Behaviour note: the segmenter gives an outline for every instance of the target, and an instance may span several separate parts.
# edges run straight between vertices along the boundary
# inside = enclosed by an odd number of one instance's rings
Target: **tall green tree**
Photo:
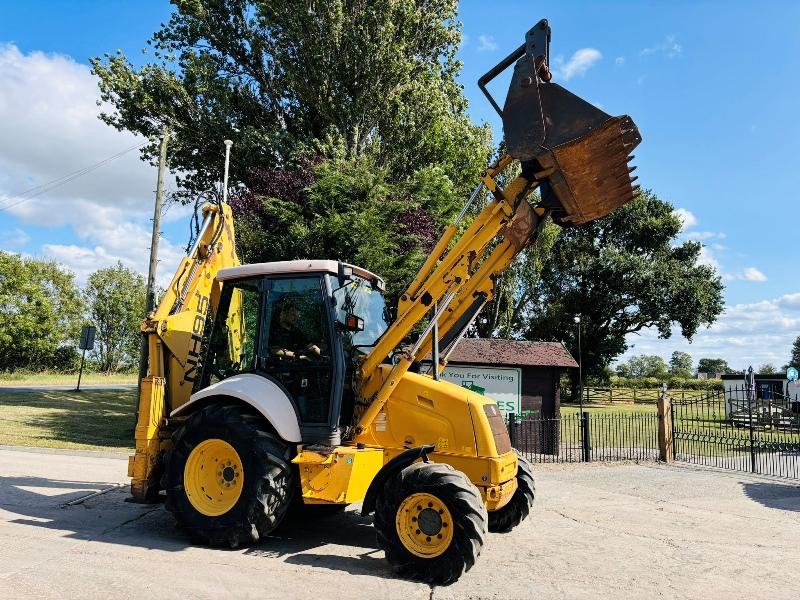
[[[623,377],[634,378],[653,377],[651,378],[665,379],[669,373],[667,364],[660,356],[654,355],[637,355],[629,358],[625,363],[621,363],[617,368],[617,374]]]
[[[80,295],[72,273],[61,270],[55,262],[27,257],[0,251],[0,371],[23,368],[34,370],[69,367],[74,353],[67,346],[74,341],[79,332],[81,311]]]
[[[253,171],[293,165],[303,155],[356,160],[367,155],[396,182],[402,181],[424,165],[441,167],[460,195],[475,183],[489,153],[490,129],[472,125],[466,112],[467,103],[457,77],[461,66],[455,57],[461,37],[456,0],[396,0],[311,2],[304,0],[278,2],[247,0],[172,0],[176,11],[148,43],[154,51],[153,60],[138,70],[120,53],[92,60],[94,72],[99,76],[102,99],[113,108],[101,117],[116,128],[135,131],[155,140],[166,123],[175,131],[170,144],[170,165],[178,172],[181,189],[194,195],[216,189],[221,165],[221,140],[229,138],[235,142],[235,159],[231,164],[231,181],[248,183]],[[155,143],[144,148],[144,157],[153,161],[158,151]]]
[[[790,358],[787,366],[792,366],[800,368],[800,335],[795,340],[792,346]]]
[[[656,330],[661,338],[670,338],[674,326],[678,326],[682,335],[690,341],[699,328],[712,324],[723,309],[722,280],[712,267],[699,263],[701,244],[676,240],[682,226],[670,204],[660,199],[651,191],[644,191],[632,202],[603,218],[582,226],[562,229],[546,263],[537,288],[536,305],[524,335],[530,340],[561,340],[577,356],[577,332],[573,317],[581,315],[583,365],[585,375],[601,378],[605,373],[605,367],[628,348],[627,336],[649,328]]]
[[[145,314],[146,296],[146,283],[143,276],[125,267],[119,261],[115,266],[98,270],[89,277],[84,292],[88,319],[96,328],[96,339],[93,354],[100,370],[107,372],[116,371],[134,364],[138,355],[139,345],[141,338],[140,323]]]
[[[333,258],[360,265],[372,270],[386,279],[390,296],[395,297],[413,276],[437,240],[443,226],[462,201],[440,166],[420,169],[402,182],[392,183],[386,170],[376,167],[367,160],[355,162],[345,159],[324,162],[300,172],[280,170],[262,172],[258,181],[254,179],[247,191],[237,193],[231,200],[236,218],[237,235],[245,262],[310,258]]]
[[[710,374],[719,373],[725,373],[732,372],[726,360],[719,358],[701,358],[698,362],[698,372]]]
[[[776,374],[778,371],[775,365],[772,363],[766,362],[768,363],[761,364],[758,368],[757,373],[764,374]]]
[[[691,377],[693,369],[693,362],[691,357],[688,353],[679,351],[674,351],[671,356],[669,363],[669,371],[671,375],[684,378],[688,378]]]

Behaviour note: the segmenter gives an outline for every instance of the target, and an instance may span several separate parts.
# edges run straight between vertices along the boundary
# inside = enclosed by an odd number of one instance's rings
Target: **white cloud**
[[[493,35],[482,34],[478,36],[478,40],[479,44],[478,49],[480,51],[494,51],[498,49],[498,45],[495,41]]]
[[[615,64],[618,65],[624,65],[626,61],[625,57],[623,56],[619,56],[615,58]]]
[[[30,237],[26,232],[19,228],[15,228],[0,235],[0,246],[11,248],[23,246],[30,241]]]
[[[747,267],[743,274],[745,279],[749,281],[766,281],[767,279],[766,275],[754,267]]]
[[[708,241],[716,239],[724,239],[728,236],[723,232],[707,231],[687,231],[682,234],[685,239],[696,241]]]
[[[596,62],[602,58],[602,54],[597,50],[593,48],[584,48],[576,51],[568,61],[564,62],[562,57],[557,57],[555,61],[557,68],[557,73],[562,80],[567,81],[577,75],[584,75]]]
[[[90,271],[120,261],[143,274],[147,272],[150,222],[156,177],[155,168],[139,160],[138,151],[132,151],[86,175],[34,197],[18,194],[96,163],[144,141],[128,132],[119,132],[97,119],[99,93],[96,79],[87,66],[77,63],[69,57],[38,52],[24,54],[13,44],[0,44],[0,138],[6,142],[0,146],[0,207],[23,223],[44,227],[72,227],[76,243],[42,245],[40,253],[57,259],[76,272],[82,281]],[[161,240],[162,266],[159,272],[168,279],[177,264],[175,248],[168,240]],[[171,211],[165,222],[185,213],[184,209]],[[12,245],[4,238],[0,238],[0,247]]]
[[[722,277],[727,280],[740,280],[760,282],[767,281],[767,276],[758,269],[754,267],[746,267],[741,273],[737,273],[726,274]]]
[[[800,311],[800,292],[796,293],[783,295],[778,301],[778,306],[784,309],[791,310],[795,310]]]
[[[685,208],[678,208],[673,210],[673,214],[681,221],[682,226],[680,239],[703,242],[697,263],[713,267],[717,272],[722,274],[723,280],[730,281],[736,280],[762,282],[767,280],[767,276],[758,269],[752,266],[744,268],[740,273],[723,273],[723,269],[718,255],[728,248],[718,242],[726,238],[726,234],[722,232],[689,230],[700,222],[693,213]]]
[[[800,329],[800,291],[774,299],[730,306],[726,310],[710,328],[699,331],[691,344],[681,337],[679,328],[673,328],[673,337],[666,340],[659,340],[656,331],[645,331],[640,335],[630,334],[626,340],[633,346],[618,360],[625,361],[629,356],[641,354],[657,354],[668,360],[674,350],[686,351],[691,354],[695,363],[701,358],[713,358],[718,357],[726,359],[732,368],[744,370],[750,365],[755,367],[769,361],[779,367],[788,361],[791,346]]]
[[[692,212],[687,209],[683,208],[678,208],[673,210],[673,214],[679,218],[682,224],[682,230],[685,230],[697,225],[698,221],[696,217]]]
[[[721,272],[721,267],[720,263],[718,259],[715,255],[713,249],[705,245],[701,246],[698,261],[699,264],[710,266],[714,268],[717,272]]]
[[[665,37],[664,41],[651,47],[644,48],[640,52],[640,56],[647,56],[653,54],[662,54],[669,58],[674,58],[682,53],[682,47],[676,40],[675,35],[669,35]]]

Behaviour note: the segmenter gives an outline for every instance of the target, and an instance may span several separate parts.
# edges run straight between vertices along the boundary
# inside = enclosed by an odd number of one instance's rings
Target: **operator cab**
[[[354,395],[350,384],[355,363],[359,355],[368,352],[388,327],[389,319],[384,298],[385,284],[379,277],[364,269],[336,261],[324,260],[302,260],[244,265],[220,270],[217,277],[223,286],[216,317],[207,332],[208,344],[197,391],[221,380],[242,373],[252,373],[271,379],[284,389],[296,411],[304,443],[339,444],[344,429],[351,424],[354,407]]]

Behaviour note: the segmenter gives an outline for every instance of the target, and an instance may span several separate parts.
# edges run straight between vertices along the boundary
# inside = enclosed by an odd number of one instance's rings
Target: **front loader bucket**
[[[639,188],[632,185],[636,178],[629,175],[636,167],[629,167],[630,153],[642,140],[637,128],[630,116],[612,117],[555,83],[550,83],[551,75],[548,65],[550,30],[546,20],[541,20],[526,36],[526,42],[478,82],[502,117],[508,154],[522,163],[523,175],[540,182],[542,205],[551,208],[554,221],[562,225],[585,223],[604,216],[632,199]],[[485,84],[516,60],[516,66],[502,112],[485,89]]]

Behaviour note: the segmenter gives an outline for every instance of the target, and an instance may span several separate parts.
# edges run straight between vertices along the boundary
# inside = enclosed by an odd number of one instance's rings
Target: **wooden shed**
[[[498,339],[466,338],[461,340],[449,358],[448,365],[444,375],[449,379],[461,372],[469,372],[469,368],[483,369],[468,381],[460,377],[460,384],[469,387],[468,383],[486,389],[486,394],[495,397],[490,388],[505,385],[508,390],[513,382],[504,377],[503,373],[507,373],[507,377],[518,379],[519,405],[512,411],[510,404],[504,407],[498,397],[498,403],[505,412],[519,412],[547,417],[556,417],[560,415],[560,376],[565,370],[579,367],[577,363],[561,342],[535,342]]]

